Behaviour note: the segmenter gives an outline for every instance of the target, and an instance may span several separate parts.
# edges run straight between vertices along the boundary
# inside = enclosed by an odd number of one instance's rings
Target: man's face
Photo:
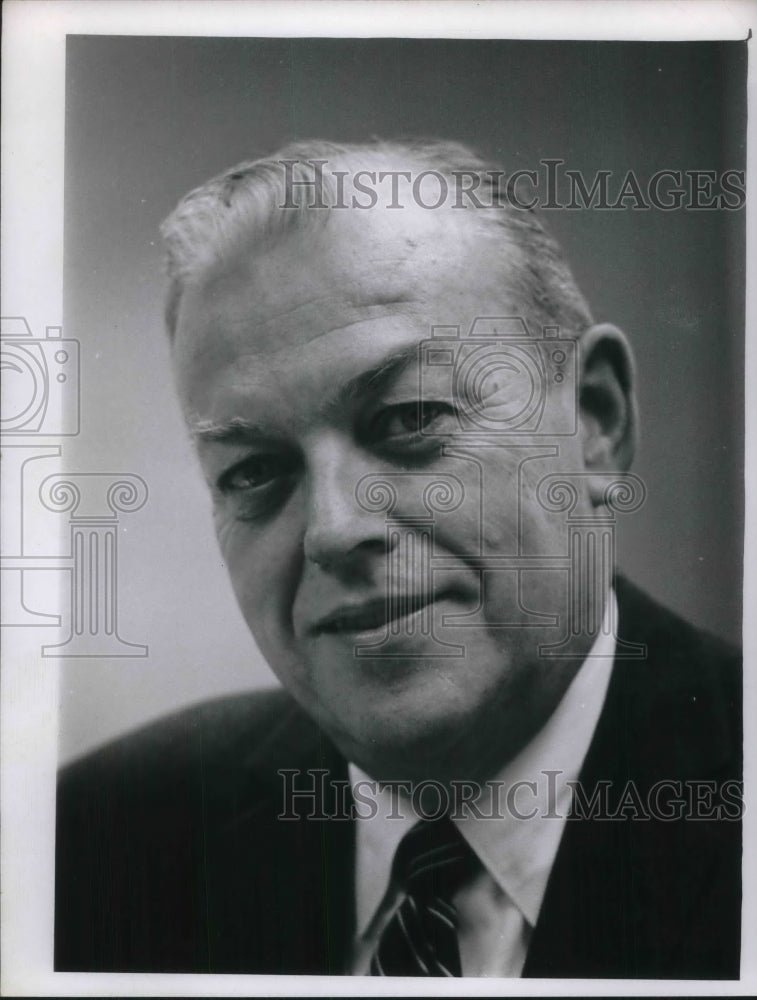
[[[464,213],[416,211],[333,213],[325,227],[292,236],[264,256],[237,247],[186,289],[180,308],[174,354],[181,400],[213,498],[217,535],[242,612],[266,660],[298,701],[321,722],[345,755],[378,777],[476,777],[492,773],[536,731],[558,702],[578,662],[539,656],[538,647],[563,638],[568,604],[564,514],[549,513],[536,497],[537,483],[549,473],[582,469],[581,436],[548,439],[539,434],[471,436],[458,417],[470,404],[450,378],[450,366],[424,366],[418,348],[438,325],[459,326],[464,337],[477,316],[517,316],[514,250],[510,269],[494,226],[480,230]],[[490,425],[514,408],[524,388],[506,367],[489,375],[477,398]],[[550,420],[575,421],[572,385],[549,395]],[[482,568],[482,557],[530,556],[553,569]]]

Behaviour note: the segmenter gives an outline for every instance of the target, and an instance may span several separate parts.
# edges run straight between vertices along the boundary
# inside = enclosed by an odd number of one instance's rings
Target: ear
[[[599,324],[587,329],[579,339],[580,365],[579,400],[585,471],[598,474],[589,478],[589,491],[592,503],[602,504],[607,480],[606,473],[625,471],[630,467],[635,453],[638,421],[635,393],[635,365],[630,345],[621,330],[609,324]]]

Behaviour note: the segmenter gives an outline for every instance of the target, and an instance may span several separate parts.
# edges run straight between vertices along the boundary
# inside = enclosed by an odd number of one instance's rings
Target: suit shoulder
[[[620,635],[635,642],[642,641],[657,658],[666,659],[672,669],[681,664],[685,664],[689,675],[702,673],[725,682],[740,684],[741,652],[739,648],[706,630],[692,624],[675,612],[659,603],[622,576],[617,576],[615,583],[620,612]]]
[[[317,728],[282,688],[265,690],[213,699],[170,714],[116,739],[63,767],[59,776],[59,797],[82,786],[107,785],[111,790],[126,793],[133,784],[142,796],[152,789],[157,791],[188,773],[228,781],[234,776],[265,779],[273,767],[286,767],[289,761],[309,754],[319,739]]]
[[[613,688],[623,705],[624,717],[645,747],[674,746],[676,753],[705,773],[708,762],[723,761],[732,777],[740,771],[742,724],[742,657],[739,649],[706,631],[693,625],[649,597],[628,581],[621,578],[616,581],[619,609],[618,632],[620,639],[635,643],[644,655],[617,659]],[[673,741],[665,734],[676,734]]]

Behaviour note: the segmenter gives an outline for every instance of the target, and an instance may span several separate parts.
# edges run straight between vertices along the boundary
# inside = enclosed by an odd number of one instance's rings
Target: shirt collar
[[[571,803],[571,782],[577,779],[602,710],[616,650],[613,623],[617,621],[617,601],[612,589],[605,604],[603,623],[594,644],[554,712],[532,740],[483,787],[479,796],[455,820],[465,839],[502,890],[507,893],[529,923],[534,927]],[[363,933],[380,904],[389,883],[392,861],[400,840],[419,818],[397,790],[382,786],[352,763],[348,764],[357,817],[356,869],[357,883],[357,931]]]
[[[605,605],[603,625],[590,651],[557,707],[545,724],[519,754],[505,765],[491,782],[486,784],[477,803],[484,819],[470,814],[457,821],[461,832],[491,875],[519,908],[531,925],[535,926],[544,893],[571,804],[572,796],[570,783],[577,780],[603,707],[615,653],[615,640],[611,624],[618,620],[615,593],[611,591]]]

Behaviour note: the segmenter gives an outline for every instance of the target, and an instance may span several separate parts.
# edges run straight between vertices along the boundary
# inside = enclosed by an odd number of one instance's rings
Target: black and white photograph
[[[5,995],[280,995],[750,993],[754,897],[744,759],[749,760],[749,602],[749,397],[747,163],[749,4],[531,4],[532,25],[521,3],[259,3],[7,3],[3,215],[3,959]],[[561,32],[545,17],[558,8],[585,17]],[[36,65],[58,83],[21,88]],[[646,35],[632,26],[646,12],[655,22]],[[23,16],[35,45],[21,51]]]

